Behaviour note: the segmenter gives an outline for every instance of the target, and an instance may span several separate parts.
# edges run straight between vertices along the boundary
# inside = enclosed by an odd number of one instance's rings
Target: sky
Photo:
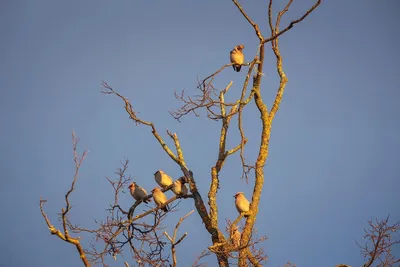
[[[45,210],[55,226],[74,172],[71,141],[72,129],[80,137],[79,151],[90,150],[81,170],[76,190],[71,197],[73,207],[70,220],[84,227],[92,227],[95,219],[104,219],[106,209],[112,200],[112,191],[105,177],[115,177],[114,172],[125,158],[130,160],[128,172],[141,185],[150,191],[155,185],[152,174],[160,168],[173,177],[181,176],[180,169],[160,148],[148,128],[135,125],[128,117],[119,98],[100,93],[102,79],[127,97],[143,119],[154,122],[161,135],[172,145],[166,134],[165,129],[178,133],[188,167],[193,171],[202,197],[206,201],[210,180],[210,169],[216,161],[220,123],[207,119],[203,112],[199,118],[189,114],[180,124],[167,113],[181,104],[173,97],[174,90],[184,90],[189,94],[196,94],[196,80],[212,73],[229,61],[229,52],[236,44],[244,44],[246,59],[252,58],[256,54],[257,40],[254,31],[231,1],[95,1],[5,0],[0,2],[0,85],[0,118],[3,128],[0,140],[0,166],[3,174],[0,198],[2,219],[0,250],[2,266],[79,266],[81,262],[74,247],[50,235],[39,210],[39,197],[48,199]],[[362,242],[363,230],[371,218],[383,218],[390,214],[392,223],[400,220],[400,169],[398,152],[400,148],[400,115],[398,79],[400,75],[399,33],[398,29],[400,5],[396,0],[376,1],[368,0],[326,1],[307,19],[279,38],[284,69],[289,79],[280,109],[273,123],[269,154],[265,170],[265,182],[256,224],[259,233],[269,237],[262,245],[269,257],[266,266],[281,267],[289,260],[300,266],[333,266],[340,263],[359,266],[364,262],[355,241]],[[220,227],[224,230],[227,219],[234,220],[237,215],[232,195],[241,190],[250,198],[255,177],[250,177],[249,185],[242,179],[238,156],[232,156],[221,172],[218,198]],[[180,231],[189,233],[178,249],[178,266],[191,266],[195,259],[212,241],[195,212],[182,225]],[[256,158],[260,131],[259,115],[252,102],[244,116],[247,138],[246,158],[250,161]],[[267,44],[262,92],[267,105],[271,107],[278,83],[273,54]],[[268,35],[267,1],[239,1],[264,33]],[[215,86],[220,89],[233,81],[228,98],[233,99],[239,95],[245,72],[236,73],[229,67],[216,79]],[[166,218],[166,228],[170,233],[180,217],[195,208],[191,199],[181,202],[179,210]],[[283,26],[297,18],[315,2],[310,0],[296,1],[282,21]],[[236,127],[232,126],[228,138],[228,147],[236,146],[238,139]],[[121,196],[121,205],[128,207],[134,202],[128,193]],[[127,257],[118,261],[109,260],[110,266],[122,266]],[[211,266],[216,266],[214,255],[203,260]],[[276,1],[275,14],[284,4]],[[399,247],[393,253],[400,256]]]

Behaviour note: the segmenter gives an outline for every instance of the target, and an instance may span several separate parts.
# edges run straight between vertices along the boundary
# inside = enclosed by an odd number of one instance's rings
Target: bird
[[[147,196],[147,191],[143,188],[140,186],[135,183],[137,182],[132,182],[129,186],[130,192],[132,196],[136,201],[141,200]],[[151,200],[152,199],[143,200],[146,204],[150,202]]]
[[[244,49],[244,45],[242,44],[235,46],[233,50],[230,51],[230,60],[232,64],[233,62],[233,68],[236,72],[240,72],[241,68],[241,66],[244,62],[244,55],[242,51]]]
[[[244,195],[244,193],[243,192],[239,192],[234,195],[235,199],[235,204],[237,209],[240,214],[244,212],[248,212],[249,210],[250,203],[249,202]],[[247,216],[245,215],[245,217],[249,217]]]
[[[161,188],[155,187],[151,192],[153,193],[153,197],[155,204],[156,202],[157,207],[161,207],[163,205],[167,202],[167,198],[165,194],[159,189]],[[168,209],[167,205],[163,207],[162,210],[166,212],[168,211]]]
[[[231,234],[230,235],[231,243],[235,248],[236,246],[236,248],[240,246],[241,234],[239,230],[238,231],[238,226],[236,225],[235,224],[232,228]]]
[[[163,171],[162,170],[158,170],[158,171],[154,173],[154,176],[155,180],[158,184],[160,186],[163,188],[167,187],[173,184],[173,181],[170,176]]]
[[[177,195],[186,195],[188,194],[188,190],[185,184],[183,183],[182,182],[180,178],[173,183],[172,191]]]

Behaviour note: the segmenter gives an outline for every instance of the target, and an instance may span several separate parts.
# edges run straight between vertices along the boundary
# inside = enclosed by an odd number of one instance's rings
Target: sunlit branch
[[[254,91],[252,90],[247,100],[245,101],[246,94],[249,80],[254,67],[256,62],[258,61],[258,56],[256,56],[254,60],[251,62],[242,90],[238,112],[238,127],[240,134],[241,138],[240,151],[240,156],[242,164],[242,178],[245,177],[247,182],[248,180],[248,173],[250,168],[248,166],[245,161],[244,152],[244,147],[248,140],[247,139],[244,132],[242,120],[243,115],[243,109],[245,105],[247,105],[253,96],[254,95]]]
[[[180,225],[183,221],[184,220],[194,212],[194,210],[192,210],[183,217],[181,217],[175,227],[173,236],[172,237],[165,231],[164,230],[164,235],[168,238],[171,244],[171,252],[173,260],[173,265],[171,266],[175,267],[177,266],[176,247],[187,235],[187,233],[184,233],[177,241],[177,232]]]
[[[177,157],[163,140],[156,130],[156,129],[153,123],[145,121],[137,117],[136,113],[134,112],[131,104],[128,99],[113,90],[113,88],[103,81],[102,85],[107,90],[103,90],[102,93],[107,94],[114,94],[122,99],[125,103],[125,109],[130,116],[130,118],[136,122],[138,124],[143,124],[152,128],[152,133],[161,146],[164,150],[170,157],[173,160],[179,165],[183,167],[185,167],[185,163],[180,161]]]
[[[200,255],[195,259],[197,260],[193,263],[192,267],[206,267],[209,265],[203,264],[199,264],[199,261],[204,258],[212,254],[211,253],[208,249],[206,249],[202,251]]]
[[[302,21],[313,11],[321,4],[322,0],[318,0],[310,9],[306,11],[306,12],[303,16],[298,19],[291,22],[290,23],[288,26],[281,31],[276,33],[276,34],[268,38],[263,40],[263,44],[264,44],[271,41],[276,39],[283,34],[289,30],[296,24]]]
[[[285,86],[287,82],[287,78],[282,68],[282,59],[280,55],[277,38],[282,34],[287,31],[306,17],[319,5],[321,1],[319,1],[311,8],[299,19],[291,22],[287,28],[280,32],[279,31],[279,26],[281,17],[289,8],[293,0],[290,0],[283,10],[278,15],[275,27],[273,27],[272,16],[272,0],[270,0],[268,10],[268,19],[270,28],[272,32],[271,37],[265,40],[259,30],[258,26],[245,12],[236,0],[233,0],[238,9],[255,30],[256,34],[260,41],[259,50],[260,48],[260,63],[258,64],[257,73],[253,80],[254,99],[261,116],[262,128],[260,148],[256,162],[255,169],[255,183],[250,206],[250,212],[243,231],[241,241],[241,247],[249,242],[252,230],[255,222],[255,218],[258,212],[259,201],[264,181],[264,173],[263,169],[268,155],[268,149],[272,123],[272,121],[279,107]],[[280,79],[280,84],[275,101],[271,110],[271,114],[268,113],[267,107],[262,98],[260,88],[264,58],[264,44],[273,40],[272,46],[277,59],[277,68]],[[249,257],[247,250],[241,250],[239,253],[239,266],[246,266],[246,259],[249,259],[254,264],[252,257]],[[241,118],[239,118],[239,128],[241,128]],[[243,132],[241,132],[242,139],[244,135]]]
[[[237,7],[241,13],[246,19],[253,27],[257,36],[261,42],[263,39],[263,37],[260,30],[259,29],[257,24],[253,22],[253,21],[245,12],[241,6],[237,1],[238,0],[232,0],[233,2]]]
[[[67,216],[68,213],[71,209],[71,205],[69,199],[70,194],[75,190],[75,185],[78,178],[79,170],[87,154],[86,149],[80,157],[77,152],[77,146],[79,142],[79,138],[75,137],[75,133],[73,130],[72,134],[73,154],[75,165],[75,172],[72,184],[65,196],[65,200],[66,204],[65,208],[62,208],[61,221],[64,232],[62,232],[52,225],[50,221],[44,211],[43,204],[47,201],[40,198],[40,210],[50,231],[52,235],[56,235],[61,239],[65,241],[74,245],[78,251],[81,259],[85,266],[90,266],[90,265],[83,248],[80,243],[79,238],[74,238],[70,236],[68,229],[69,222]]]
[[[210,188],[208,194],[209,203],[210,209],[210,218],[212,223],[214,227],[218,228],[218,210],[216,200],[217,202],[217,193],[219,186],[219,173],[222,167],[227,156],[230,155],[225,149],[226,145],[226,141],[229,124],[232,116],[226,116],[226,111],[225,106],[222,105],[220,106],[222,118],[222,124],[220,132],[220,137],[218,153],[218,158],[216,164],[211,169],[211,181]],[[227,93],[233,82],[231,81],[226,87],[225,89],[220,92],[219,98],[222,104],[224,102],[224,95]],[[230,109],[229,114],[234,113],[237,109],[237,104]],[[235,153],[235,149],[231,151],[231,154]]]

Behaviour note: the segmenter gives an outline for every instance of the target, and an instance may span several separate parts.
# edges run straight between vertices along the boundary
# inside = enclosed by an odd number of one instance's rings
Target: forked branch
[[[137,124],[142,124],[151,127],[152,131],[152,133],[163,149],[170,157],[173,161],[174,161],[180,166],[186,168],[186,166],[185,162],[181,161],[177,157],[163,140],[162,138],[157,131],[153,123],[146,121],[143,120],[137,116],[135,111],[133,109],[131,104],[128,99],[123,96],[115,91],[114,90],[114,89],[105,82],[103,80],[102,84],[105,89],[101,93],[108,94],[113,94],[119,97],[124,101],[125,105],[125,109],[128,114],[129,114],[131,119]]]
[[[171,246],[171,252],[173,261],[173,265],[171,266],[175,267],[177,266],[176,247],[187,235],[187,233],[184,233],[178,240],[177,237],[177,232],[179,227],[184,220],[194,212],[194,210],[192,210],[183,217],[181,217],[177,224],[176,224],[172,238],[166,231],[164,231],[164,235],[169,239]]]
[[[291,21],[287,27],[282,30],[275,33],[275,34],[268,38],[263,40],[262,43],[264,44],[272,41],[276,39],[283,34],[291,29],[295,24],[299,23],[305,19],[309,15],[322,3],[322,0],[319,0],[309,9],[298,19]],[[290,0],[288,6],[292,5],[291,4],[292,1],[293,3],[293,0]],[[272,6],[272,0],[270,0],[270,6]],[[269,20],[272,20],[272,18],[273,17],[269,16],[271,19]],[[287,8],[288,9],[290,7],[287,7]],[[287,11],[286,9],[285,13]]]
[[[71,210],[71,206],[69,198],[71,193],[75,190],[75,185],[78,178],[79,170],[87,154],[86,149],[80,157],[77,152],[77,146],[79,142],[79,138],[75,136],[74,130],[72,133],[73,153],[75,165],[75,173],[73,181],[69,190],[65,196],[66,207],[61,209],[61,220],[63,232],[58,229],[53,225],[44,211],[43,206],[47,201],[41,198],[40,201],[40,210],[43,217],[52,235],[55,235],[66,242],[75,245],[76,248],[84,265],[87,266],[91,266],[87,258],[84,250],[80,242],[79,237],[72,237],[69,233],[68,229],[69,223],[67,216],[69,211]]]

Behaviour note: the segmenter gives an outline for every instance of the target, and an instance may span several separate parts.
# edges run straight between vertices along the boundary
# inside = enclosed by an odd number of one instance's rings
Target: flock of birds
[[[167,204],[168,199],[162,190],[171,186],[172,185],[171,189],[176,196],[188,196],[188,189],[186,186],[184,177],[179,178],[174,182],[171,177],[162,170],[159,170],[154,173],[154,179],[161,188],[155,187],[152,191],[152,197],[157,207],[161,209],[165,212],[168,212],[169,208]],[[242,51],[245,45],[241,44],[234,47],[230,52],[230,60],[235,71],[240,73],[241,67],[244,63],[244,55]],[[149,198],[146,190],[135,182],[132,182],[129,186],[130,193],[136,201],[142,201],[147,204],[152,200]],[[239,192],[234,195],[236,208],[239,214],[245,213],[244,217],[247,217],[246,213],[249,211],[250,204],[243,192]],[[232,243],[235,246],[239,246],[241,235],[236,225],[234,225],[230,234]]]
[[[180,196],[188,196],[188,189],[185,184],[184,177],[180,177],[174,182],[171,177],[162,170],[158,170],[158,171],[154,173],[154,178],[156,182],[161,188],[155,187],[152,191],[152,197],[157,207],[162,209],[163,211],[168,212],[169,208],[165,203],[169,200],[162,190],[171,186],[172,185],[171,189],[175,195]],[[130,193],[133,198],[137,201],[142,201],[148,204],[151,200],[151,198],[147,198],[148,194],[146,190],[135,182],[132,182],[129,186]],[[250,204],[242,192],[239,192],[234,195],[235,199],[235,204],[237,209],[239,213],[248,213]]]
[[[164,189],[172,185],[172,191],[178,196],[185,196],[188,194],[188,190],[185,184],[184,177],[179,178],[174,182],[169,175],[162,171],[163,170],[158,170],[154,175],[155,180],[160,187]],[[230,52],[230,60],[235,71],[238,72],[241,70],[241,67],[244,63],[244,55],[242,51],[245,45],[241,44],[234,47]],[[137,201],[141,200],[146,203],[152,200],[147,197],[147,191],[136,183],[134,182],[129,185],[130,192],[133,198]],[[168,206],[164,204],[168,201],[167,197],[158,186],[152,190],[152,192],[154,201],[159,208],[166,212],[168,211]],[[235,199],[235,204],[237,209],[239,213],[248,212],[249,210],[249,202],[244,195],[243,192],[239,192],[234,195]]]
[[[154,178],[157,183],[161,188],[155,187],[152,191],[152,197],[157,207],[164,211],[164,212],[168,212],[169,208],[167,204],[168,199],[161,189],[170,188],[176,196],[188,196],[188,189],[185,184],[185,177],[180,177],[174,182],[171,177],[162,170],[158,170],[158,171],[154,173]],[[136,182],[133,182],[129,185],[130,193],[136,201],[142,201],[148,203],[152,200],[148,196],[147,191],[143,187],[139,186]],[[242,192],[239,192],[234,195],[236,208],[240,215],[243,213],[246,218],[248,213],[250,204]],[[232,245],[239,248],[240,242],[241,234],[237,225],[233,225],[230,235]]]

